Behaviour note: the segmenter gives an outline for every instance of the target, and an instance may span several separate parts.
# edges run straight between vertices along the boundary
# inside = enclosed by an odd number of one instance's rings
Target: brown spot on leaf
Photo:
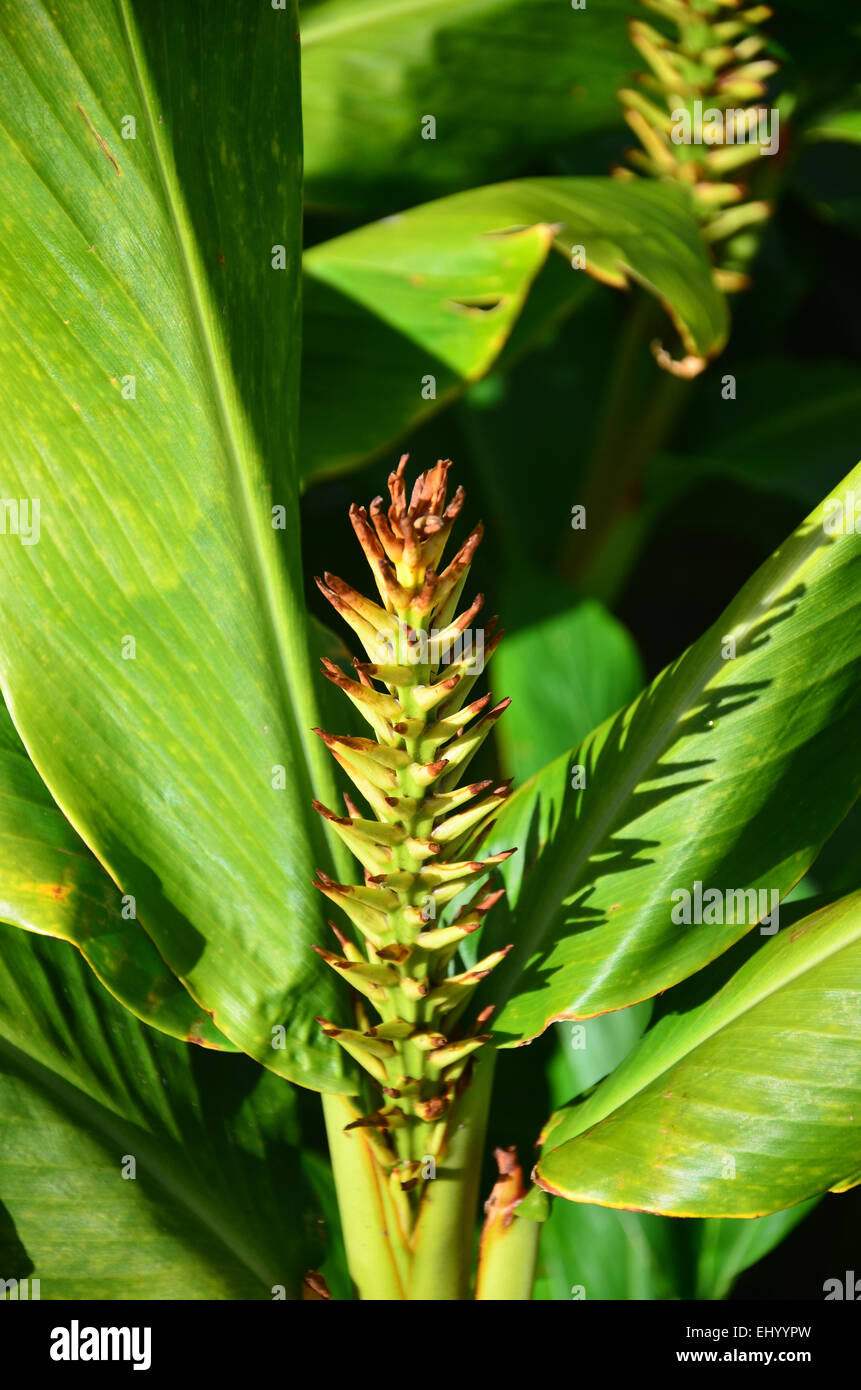
[[[121,176],[121,169],[115,157],[104,139],[95,128],[85,110],[80,104],[76,103],[76,109],[78,110],[89,130],[96,140],[102,151],[113,166],[118,176]]]
[[[57,902],[67,902],[71,891],[70,885],[52,883],[40,884],[35,887],[38,894],[51,900]]]

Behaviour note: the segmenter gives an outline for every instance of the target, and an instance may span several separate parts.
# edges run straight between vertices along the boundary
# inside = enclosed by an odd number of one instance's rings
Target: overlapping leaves
[[[5,494],[41,510],[36,544],[8,534],[0,552],[0,676],[16,729],[57,804],[127,896],[168,967],[232,1042],[283,1074],[313,1085],[344,1086],[340,1059],[312,1020],[335,1003],[310,949],[322,929],[310,875],[327,854],[310,823],[311,768],[322,792],[328,777],[310,731],[315,721],[295,520],[295,441],[299,361],[300,127],[295,8],[202,8],[194,21],[168,4],[74,3],[59,10],[32,1],[0,6],[3,79],[0,151],[0,354],[5,388],[16,402],[4,435]]]
[[[507,874],[513,917],[499,917],[481,950],[512,940],[516,944],[493,986],[502,1043],[527,1042],[557,1017],[586,1017],[648,997],[703,967],[756,924],[760,910],[686,925],[672,919],[679,889],[763,890],[767,909],[800,878],[858,795],[861,778],[856,734],[861,708],[861,537],[853,531],[853,498],[861,488],[859,466],[756,573],[717,622],[633,703],[515,793],[499,817],[493,840],[522,847]]]

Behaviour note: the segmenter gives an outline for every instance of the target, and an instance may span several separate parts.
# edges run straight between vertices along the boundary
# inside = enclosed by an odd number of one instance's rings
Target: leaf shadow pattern
[[[79,1255],[85,1263],[88,1243],[95,1243],[106,1297],[211,1297],[195,1283],[194,1262],[185,1270],[170,1245],[184,1247],[213,1272],[213,1287],[232,1297],[270,1298],[276,1284],[296,1298],[302,1271],[323,1253],[319,1206],[301,1152],[305,1127],[292,1088],[245,1056],[204,1053],[141,1024],[110,997],[77,954],[63,942],[0,927],[4,987],[38,1009],[33,1021],[0,1018],[0,1082],[9,1128],[0,1147],[0,1181],[13,1218],[18,1203],[40,1202],[39,1189],[91,1212]],[[44,1223],[31,1221],[28,1248],[13,1246],[0,1219],[0,1255],[15,1254],[21,1270],[0,1268],[0,1277],[23,1276],[22,1257],[42,1280],[42,1298],[65,1297]],[[73,1160],[62,1149],[27,1176],[24,1196],[16,1179],[39,1137],[44,1115],[57,1132],[82,1135]],[[18,1152],[13,1122],[15,1096],[22,1096],[28,1117],[25,1148]],[[120,1167],[131,1156],[135,1161],[133,1180],[125,1181]],[[66,1005],[45,1037],[40,1030],[54,1018],[58,1000]],[[123,1249],[132,1232],[138,1249]]]
[[[635,872],[654,864],[663,846],[658,839],[625,833],[625,827],[636,823],[674,798],[705,786],[709,779],[704,773],[714,759],[706,757],[681,761],[660,760],[649,774],[649,782],[661,784],[633,789],[617,822],[606,831],[594,852],[588,855],[575,879],[566,863],[539,883],[543,864],[531,833],[534,860],[517,906],[509,915],[509,940],[521,936],[520,922],[528,919],[535,895],[543,902],[555,900],[559,905],[551,933],[538,951],[518,971],[517,944],[511,954],[510,972],[517,970],[517,993],[544,991],[557,970],[548,960],[557,941],[588,933],[610,926],[610,911],[602,906],[592,906],[601,878]],[[715,721],[750,705],[767,682],[735,686],[704,699],[694,715],[682,723],[693,726],[684,731],[678,724],[674,740],[706,732]],[[607,741],[599,748],[588,747],[586,763],[578,756],[573,760],[586,768],[586,787],[596,792],[600,787],[601,768],[607,759],[622,757],[624,713],[617,716]],[[572,815],[573,825],[581,826],[585,819],[582,801]],[[557,832],[565,834],[570,811],[564,807]],[[497,1034],[501,1045],[510,1040],[503,1032]]]
[[[411,422],[420,409],[423,419],[444,408],[467,383],[435,353],[416,343],[342,292],[306,272],[304,283],[304,373],[300,440],[304,479],[317,478],[349,468],[361,459],[366,463],[389,452],[404,433],[404,421]],[[433,378],[434,399],[416,404],[416,385],[430,373]],[[338,401],[338,411],[332,411],[333,399]]]
[[[20,1238],[16,1225],[6,1205],[0,1199],[0,1283],[14,1279],[19,1281],[30,1278],[35,1272],[35,1266]],[[0,1296],[9,1299],[9,1293],[4,1290]]]
[[[841,755],[858,714],[861,661],[850,641],[840,656],[835,688],[811,672],[800,696],[790,696],[786,671],[796,670],[808,645],[825,635],[807,621],[801,604],[809,591],[797,572],[834,538],[807,522],[752,579],[719,621],[634,701],[548,770],[547,793],[557,803],[547,808],[542,773],[519,792],[523,802],[512,817],[525,858],[520,888],[514,872],[512,900],[490,917],[480,951],[515,943],[506,961],[483,988],[482,1004],[496,1004],[496,1040],[503,1047],[529,1042],[556,1019],[588,1017],[647,998],[699,969],[757,924],[753,921],[681,928],[672,922],[669,888],[690,887],[695,877],[725,888],[774,887],[782,897],[798,879],[859,793],[859,773]],[[728,634],[737,634],[735,655],[752,678],[730,682],[721,650]],[[815,806],[787,794],[788,787],[817,785]],[[585,786],[571,789],[566,764],[583,768]],[[812,610],[820,626],[840,618],[820,604]],[[494,837],[494,849],[510,833],[504,815]],[[767,668],[761,654],[771,646]],[[793,662],[783,659],[791,643]]]

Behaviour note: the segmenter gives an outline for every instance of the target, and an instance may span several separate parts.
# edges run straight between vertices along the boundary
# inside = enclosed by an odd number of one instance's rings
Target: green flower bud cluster
[[[404,457],[389,479],[390,506],[377,497],[369,509],[353,506],[349,515],[376,582],[380,602],[372,601],[329,572],[317,586],[360,639],[367,660],[354,660],[355,680],[325,659],[324,674],[345,693],[370,726],[372,737],[339,736],[317,730],[369,809],[365,814],[347,796],[345,816],[315,802],[316,808],[363,866],[364,884],[344,884],[318,873],[316,887],[347,916],[354,930],[350,935],[332,923],[340,949],[318,953],[356,992],[356,1018],[349,1027],[323,1018],[317,1021],[368,1074],[379,1103],[354,1123],[372,1132],[377,1156],[387,1160],[395,1180],[408,1191],[421,1182],[421,1159],[443,1149],[447,1112],[467,1080],[473,1054],[487,1042],[487,1012],[469,1020],[469,1006],[477,986],[507,953],[498,949],[470,969],[452,972],[455,953],[503,893],[486,888],[487,874],[514,851],[479,857],[478,850],[511,788],[485,780],[462,783],[465,770],[509,702],[493,703],[490,694],[472,700],[471,690],[501,638],[493,620],[485,630],[472,627],[484,601],[480,595],[457,617],[457,608],[483,528],[476,526],[444,570],[440,566],[443,549],[465,498],[461,488],[446,506],[448,459],[419,476],[407,502]],[[444,925],[443,909],[474,886],[476,890]]]
[[[756,231],[772,212],[769,201],[748,199],[746,176],[754,162],[777,152],[780,114],[761,105],[768,79],[778,70],[778,63],[762,54],[768,41],[758,28],[772,13],[767,5],[739,8],[737,0],[642,0],[646,6],[676,31],[674,35],[640,20],[630,22],[630,39],[649,67],[638,79],[639,86],[618,92],[625,119],[642,146],[627,155],[632,168],[651,177],[674,180],[689,188],[707,240],[715,250],[715,278],[720,287],[729,291],[745,288],[749,282],[745,270],[757,246]],[[616,177],[634,178],[631,168],[614,170]]]

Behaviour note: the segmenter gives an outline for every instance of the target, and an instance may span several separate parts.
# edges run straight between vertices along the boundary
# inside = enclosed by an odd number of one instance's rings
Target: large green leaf
[[[637,59],[628,39],[629,0],[605,0],[578,11],[561,0],[349,0],[308,0],[302,5],[303,103],[306,128],[306,178],[310,203],[383,212],[399,206],[405,187],[416,201],[496,178],[511,176],[528,166],[554,167],[582,137],[622,124],[616,94]],[[422,138],[422,121],[430,113],[436,120],[435,139]]]
[[[243,1057],[201,1052],[149,1029],[111,999],[70,946],[0,926],[0,1205],[0,1263],[5,1278],[39,1278],[41,1299],[178,1299],[273,1298],[276,1285],[295,1298],[302,1271],[319,1258],[317,1211],[303,1171],[296,1100],[289,1084]]]
[[[569,1199],[677,1215],[753,1216],[776,1211],[857,1179],[861,1166],[861,893],[856,893],[801,920],[758,950],[717,993],[691,1009],[663,1017],[625,1061],[586,1101],[559,1115],[547,1130],[545,1151],[535,1172],[541,1185]]]
[[[711,269],[688,198],[681,188],[645,181],[621,182],[608,178],[543,178],[495,184],[415,207],[311,248],[305,255],[306,272],[370,309],[412,341],[432,348],[436,358],[469,376],[478,376],[489,364],[501,346],[500,331],[510,328],[531,280],[553,244],[565,255],[582,246],[582,269],[603,283],[622,289],[633,280],[647,287],[672,315],[688,351],[707,357],[722,348],[727,332],[726,301],[712,283]]]
[[[16,728],[54,799],[121,888],[136,897],[139,918],[167,963],[229,1039],[268,1065],[313,1087],[344,1085],[338,1049],[320,1036],[313,1016],[334,1007],[331,988],[310,950],[321,920],[309,880],[323,840],[311,851],[308,766],[323,768],[316,746],[296,525],[295,448],[298,363],[300,128],[295,8],[204,6],[189,18],[166,0],[47,4],[0,0],[2,135],[0,139],[0,359],[5,390],[16,401],[4,434],[5,495],[41,501],[38,545],[7,535],[0,550],[0,676]],[[275,531],[270,506],[283,506],[288,529]],[[286,1046],[274,1050],[272,1028],[286,1026]]]
[[[37,933],[58,937],[75,944],[110,992],[139,1017],[172,1036],[223,1049],[230,1046],[168,968],[136,918],[130,915],[131,904],[122,905],[120,891],[55,805],[22,746],[5,707],[0,708],[0,920]]]
[[[457,328],[464,346],[482,348],[490,340],[491,355],[481,351],[476,365],[459,367],[438,359],[434,323],[428,323],[425,341],[412,341],[370,309],[307,273],[304,281],[303,378],[300,458],[304,485],[347,471],[393,450],[407,432],[451,404],[467,390],[473,378],[492,368],[502,371],[533,348],[542,335],[588,299],[595,286],[587,277],[572,275],[561,258],[552,257],[533,279],[534,266],[524,263],[525,283],[506,271],[506,281],[518,303],[519,317],[509,315],[503,325],[494,313],[451,305],[451,329]],[[473,288],[501,282],[486,269],[473,277]],[[450,287],[453,293],[464,284],[453,256]],[[386,286],[379,284],[381,314],[386,310]],[[469,247],[464,245],[462,261],[467,262]]]
[[[573,1288],[582,1287],[586,1299],[721,1299],[727,1296],[738,1276],[774,1248],[819,1200],[798,1204],[782,1212],[741,1222],[724,1217],[682,1220],[554,1198],[548,1220],[542,1225],[536,1298],[571,1299]],[[549,1030],[558,1039],[547,1067],[553,1109],[567,1105],[616,1069],[637,1043],[648,1024],[655,1001],[648,1001],[577,1023],[559,1023]],[[702,973],[661,997],[660,1009],[671,1014],[677,1006],[677,996],[690,985],[709,988]],[[720,984],[731,972],[724,957],[705,973],[720,971]],[[517,1051],[500,1054],[504,1057],[517,1056]]]
[[[647,182],[622,183],[608,178],[543,178],[501,183],[428,203],[317,245],[306,252],[305,371],[306,392],[302,450],[304,477],[339,471],[363,459],[488,371],[510,338],[531,287],[552,246],[570,257],[574,247],[584,248],[586,273],[618,289],[636,280],[660,300],[675,323],[687,352],[705,359],[722,349],[727,333],[727,303],[712,282],[711,268],[685,193],[678,187]],[[571,307],[571,296],[556,275],[543,320]]]
[[[861,712],[861,534],[828,534],[833,502],[861,498],[860,465],[751,578],[719,620],[630,706],[517,791],[499,816],[492,842],[521,848],[506,876],[514,913],[492,913],[481,950],[514,941],[514,949],[488,982],[486,1002],[503,1003],[496,1030],[503,1046],[528,1041],[559,1017],[586,1017],[649,997],[698,970],[750,930],[759,919],[685,926],[672,921],[678,890],[763,890],[769,907],[774,893],[784,897],[853,803],[861,786],[858,731]]]

